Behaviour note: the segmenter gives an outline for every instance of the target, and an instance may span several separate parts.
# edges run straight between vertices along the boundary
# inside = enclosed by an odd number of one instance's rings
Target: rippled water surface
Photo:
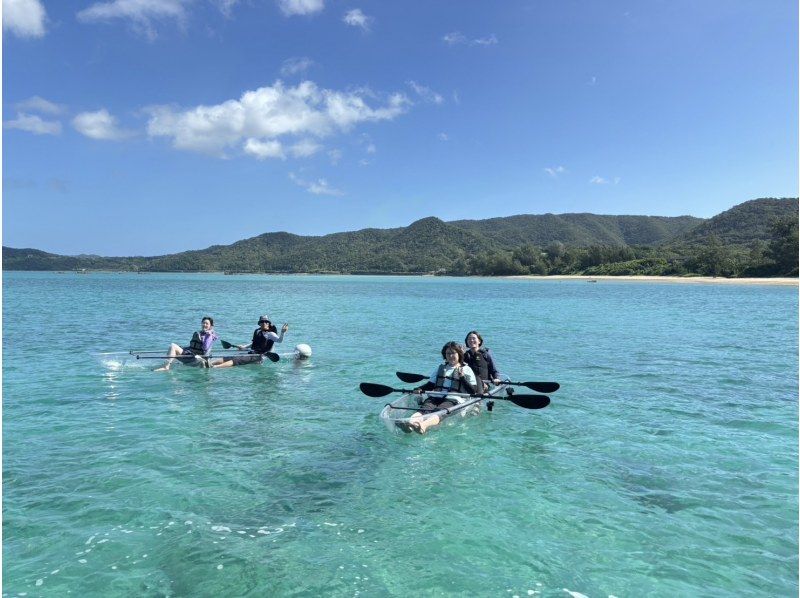
[[[3,595],[64,596],[400,595],[567,596],[569,591],[589,596],[796,596],[798,591],[798,350],[797,287],[686,285],[608,282],[356,277],[4,273],[3,286]],[[424,436],[389,433],[376,417],[386,399],[369,399],[357,391],[361,380],[400,386],[395,370],[429,373],[445,340],[461,340],[470,328],[480,329],[503,371],[516,380],[555,380],[562,384],[548,408],[533,412],[499,401],[493,412],[445,426]],[[96,353],[186,344],[203,314],[213,315],[222,339],[247,343],[261,313],[292,326],[281,353],[304,341],[315,350],[312,359],[210,371],[178,366],[168,374],[149,371],[155,364],[96,357]]]

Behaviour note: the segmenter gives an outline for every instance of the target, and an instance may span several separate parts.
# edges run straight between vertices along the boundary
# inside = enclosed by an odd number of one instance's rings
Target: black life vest
[[[475,390],[466,379],[462,378],[455,379],[444,376],[445,364],[441,364],[438,368],[434,385],[434,390],[438,391],[442,390],[457,393],[466,393],[470,394],[476,391]],[[447,389],[444,384],[449,379],[452,385]]]
[[[204,355],[205,351],[204,352],[203,342],[201,336],[199,332],[195,332],[192,337],[189,344],[189,349],[196,355]]]
[[[465,353],[464,357],[467,364],[473,371],[479,380],[489,380],[490,376],[489,369],[489,363],[487,359],[487,355],[488,349],[480,348],[476,351],[470,349]]]
[[[251,348],[252,352],[263,354],[271,351],[274,344],[273,340],[266,338],[261,329],[259,328],[254,331]]]

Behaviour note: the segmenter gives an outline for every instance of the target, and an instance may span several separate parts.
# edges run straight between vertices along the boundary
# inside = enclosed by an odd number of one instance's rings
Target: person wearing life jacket
[[[441,353],[445,362],[439,365],[432,373],[428,382],[418,388],[413,392],[422,393],[429,390],[456,393],[460,394],[447,394],[440,396],[428,396],[420,406],[420,411],[412,415],[408,421],[398,421],[397,425],[406,432],[415,431],[423,435],[431,427],[439,424],[441,420],[438,415],[422,416],[433,410],[452,407],[466,400],[467,396],[478,393],[481,388],[472,370],[463,360],[464,351],[460,345],[454,341],[450,341],[443,346]]]
[[[482,381],[484,392],[488,390],[488,383],[490,382],[495,385],[501,382],[499,373],[495,364],[493,356],[490,349],[483,346],[483,338],[477,331],[473,330],[467,334],[465,341],[467,349],[464,355],[464,361],[473,371],[478,379]]]
[[[168,353],[168,358],[163,367],[155,369],[155,371],[168,371],[175,360],[176,359],[187,365],[192,365],[208,367],[208,357],[214,342],[219,338],[213,327],[213,318],[206,316],[201,320],[201,330],[194,332],[188,346],[182,347],[174,343],[171,344]]]
[[[258,328],[254,331],[251,343],[244,345],[236,345],[237,349],[242,350],[249,349],[249,355],[228,356],[215,360],[211,362],[211,367],[215,368],[228,367],[263,362],[264,354],[271,352],[275,343],[282,343],[285,335],[289,328],[287,322],[282,326],[280,335],[277,334],[277,329],[272,323],[270,319],[267,315],[262,315],[258,321]]]

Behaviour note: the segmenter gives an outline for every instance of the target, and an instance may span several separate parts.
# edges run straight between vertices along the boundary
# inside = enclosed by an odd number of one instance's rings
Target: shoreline
[[[527,275],[518,275],[516,276],[505,276],[501,278],[512,280],[569,280],[593,282],[606,282],[610,281],[689,284],[754,285],[779,286],[798,286],[799,279],[786,277],[766,278],[732,278],[699,276],[695,277],[661,276],[633,276],[629,275],[617,276],[558,275],[545,276]]]

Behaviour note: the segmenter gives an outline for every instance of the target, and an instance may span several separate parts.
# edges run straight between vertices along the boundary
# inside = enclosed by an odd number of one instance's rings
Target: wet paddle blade
[[[518,395],[517,394],[504,397],[496,397],[504,400],[508,400],[523,408],[530,409],[541,409],[547,407],[550,403],[550,397],[543,395]]]
[[[274,363],[280,361],[280,356],[276,353],[268,352],[264,354],[268,359]]]
[[[224,340],[221,340],[222,347],[225,349],[232,349],[230,348],[238,349],[238,347]]]
[[[523,382],[518,384],[526,387],[537,392],[546,393],[552,393],[557,391],[560,387],[559,383],[551,382]]]
[[[372,383],[364,382],[359,385],[361,392],[368,396],[373,397],[381,397],[386,396],[395,390],[388,386]]]
[[[402,381],[408,383],[413,383],[420,382],[424,380],[428,379],[428,377],[423,375],[411,373],[403,372],[396,372],[396,376]]]

